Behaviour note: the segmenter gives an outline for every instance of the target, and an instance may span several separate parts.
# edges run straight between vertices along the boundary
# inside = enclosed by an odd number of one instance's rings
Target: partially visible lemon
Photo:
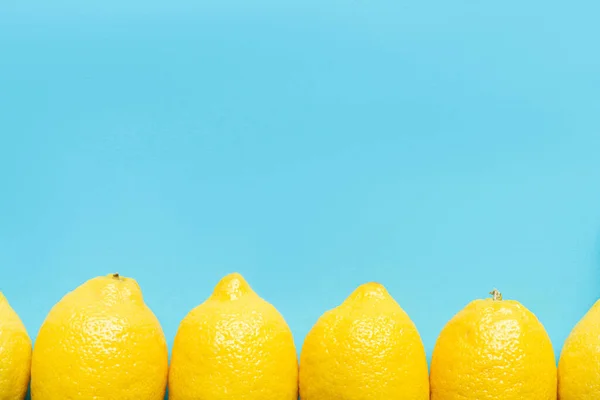
[[[168,350],[160,323],[144,302],[141,290],[135,280],[115,274],[91,279],[63,297],[49,312],[40,330],[33,350],[31,387],[33,400],[164,400],[168,370]]]
[[[321,316],[305,339],[300,358],[300,397],[304,400],[429,400],[428,370],[425,350],[416,327],[407,314],[391,296],[383,286],[377,283],[367,283],[357,288],[340,306],[328,311]]]
[[[32,349],[31,341],[26,329],[18,315],[10,305],[4,295],[0,291],[0,400],[21,400],[25,397],[29,383],[30,377],[30,366]]]
[[[169,378],[169,398],[175,400],[297,400],[297,385],[298,363],[292,334],[285,320],[275,308],[256,294],[240,274],[235,273],[226,276],[217,284],[212,295],[204,302],[189,312],[182,321],[175,336]]]
[[[578,322],[567,338],[562,349],[558,367],[559,395],[559,400],[600,400],[600,300],[598,300]]]
[[[516,300],[503,300],[499,291],[493,290],[493,298],[474,300],[453,317],[442,330],[435,345],[432,357],[430,379],[432,400],[556,400],[557,392],[557,375],[554,351],[549,337],[545,329],[535,315]]]

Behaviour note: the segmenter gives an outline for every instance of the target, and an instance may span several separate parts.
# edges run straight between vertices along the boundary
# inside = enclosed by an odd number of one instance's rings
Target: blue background
[[[316,1],[120,2],[111,0],[95,3],[58,0],[47,4],[7,1],[0,8],[0,286],[34,338],[47,312],[65,293],[92,277],[117,271],[138,280],[149,304],[161,321],[170,345],[183,315],[206,298],[220,278],[233,270],[243,274],[256,291],[282,311],[294,333],[298,349],[311,326],[325,310],[335,307],[362,282],[381,281],[417,324],[430,357],[436,337],[446,321],[472,299],[484,297],[495,287],[533,310],[548,329],[558,354],[569,331],[600,293],[600,62],[598,2],[506,1]]]

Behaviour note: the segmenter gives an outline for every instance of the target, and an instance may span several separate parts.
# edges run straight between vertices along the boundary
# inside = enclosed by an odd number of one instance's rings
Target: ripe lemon
[[[31,341],[25,327],[17,314],[10,305],[2,293],[0,291],[0,400],[21,400],[25,397],[30,379],[31,345]]]
[[[168,351],[162,329],[156,317],[144,302],[141,290],[135,280],[115,274],[91,279],[63,297],[49,312],[39,332],[33,351],[31,386],[33,400],[163,400],[168,372]]]
[[[300,358],[300,397],[304,400],[388,400],[392,399],[413,400],[429,400],[428,372],[426,354],[418,331],[409,317],[382,285],[375,283],[367,283],[357,288],[340,306],[328,311],[321,316],[305,339]]]
[[[555,358],[553,348],[547,332],[534,314],[516,300],[503,300],[500,292],[493,290],[491,299],[481,299],[473,301],[451,319],[443,329],[435,345],[432,357],[430,378],[431,400],[556,400],[557,392],[557,376]]]
[[[298,363],[292,334],[285,320],[275,308],[256,294],[240,274],[227,275],[217,284],[212,295],[204,302],[188,313],[181,323],[175,336],[169,378],[169,399],[174,400],[297,400],[297,383]]]
[[[558,366],[559,400],[595,400],[600,399],[600,300],[598,300],[578,322],[569,335],[563,346]]]

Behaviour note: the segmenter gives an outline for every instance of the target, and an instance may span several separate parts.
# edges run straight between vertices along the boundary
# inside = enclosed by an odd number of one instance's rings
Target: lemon
[[[595,400],[600,399],[600,300],[598,300],[578,322],[573,329],[564,343],[558,366],[559,400]]]
[[[168,372],[168,351],[162,329],[156,317],[144,302],[141,290],[135,280],[115,274],[91,279],[63,297],[51,310],[42,325],[33,349],[31,382],[32,400],[163,400]]]
[[[390,295],[384,287],[377,283],[368,283],[358,287],[341,305],[323,314],[310,331],[306,338],[301,351],[299,375],[300,393],[301,400],[388,400],[392,399],[413,400],[429,400],[428,370],[425,350],[416,327],[407,314]]]
[[[26,394],[30,378],[31,346],[31,341],[25,327],[17,314],[10,305],[3,294],[0,291],[0,400],[22,400]]]
[[[175,337],[169,376],[169,399],[174,400],[297,400],[297,385],[298,363],[292,334],[285,320],[275,308],[256,294],[239,273],[226,275],[217,285],[209,298],[189,312],[181,322]]]
[[[557,377],[555,356],[550,339],[544,327],[533,313],[516,300],[503,300],[498,290],[491,291],[493,298],[474,300],[452,318],[442,330],[434,347],[431,364],[430,382],[431,400],[556,400],[557,392]]]

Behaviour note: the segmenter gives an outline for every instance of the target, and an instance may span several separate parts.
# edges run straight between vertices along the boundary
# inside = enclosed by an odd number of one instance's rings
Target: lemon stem
[[[494,301],[498,301],[502,300],[502,295],[497,289],[493,289],[489,294],[493,296],[492,297]]]
[[[119,273],[115,273],[111,276],[115,279],[119,279],[120,277]]]

